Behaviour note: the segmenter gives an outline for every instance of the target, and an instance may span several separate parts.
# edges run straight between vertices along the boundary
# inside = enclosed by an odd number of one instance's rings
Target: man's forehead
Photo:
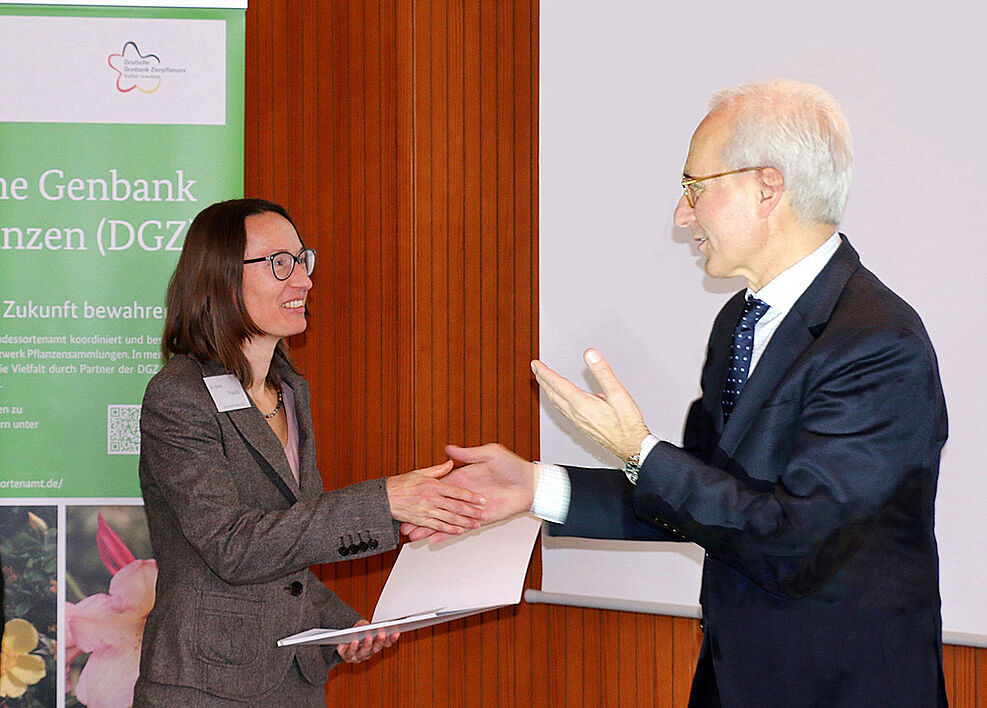
[[[729,138],[731,125],[730,116],[723,111],[717,111],[706,116],[697,128],[692,137],[684,171],[685,176],[695,177],[717,171],[722,168],[722,154]]]

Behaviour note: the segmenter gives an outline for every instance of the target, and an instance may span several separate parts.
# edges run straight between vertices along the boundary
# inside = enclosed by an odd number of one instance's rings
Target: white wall
[[[983,32],[985,11],[964,0],[869,11],[866,3],[841,0],[800,10],[795,3],[761,6],[713,0],[703,3],[632,1],[541,0],[540,241],[541,358],[562,374],[589,386],[581,354],[589,345],[600,348],[640,405],[653,432],[678,443],[688,402],[695,398],[709,327],[722,303],[745,283],[708,279],[687,231],[673,227],[672,217],[689,140],[714,89],[760,78],[785,77],[820,84],[840,101],[856,138],[855,174],[843,230],[867,266],[920,312],[938,353],[950,420],[950,438],[944,451],[937,504],[937,535],[940,545],[944,625],[947,641],[987,645],[987,475],[982,473],[981,441],[987,385],[978,368],[987,361],[987,306],[982,271],[987,261],[987,150],[983,71],[987,61]],[[543,590],[667,603],[695,613],[702,553],[697,548],[672,544],[603,544],[604,550],[571,549],[572,542],[552,540],[545,544]],[[617,466],[616,460],[561,421],[544,400],[541,419],[542,459],[555,462]]]

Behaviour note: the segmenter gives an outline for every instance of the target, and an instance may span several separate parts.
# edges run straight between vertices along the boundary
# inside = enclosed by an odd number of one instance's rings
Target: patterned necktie
[[[733,332],[729,368],[724,385],[721,404],[725,422],[729,417],[748,378],[752,354],[754,329],[757,322],[769,310],[769,305],[761,300],[748,296],[739,321]]]

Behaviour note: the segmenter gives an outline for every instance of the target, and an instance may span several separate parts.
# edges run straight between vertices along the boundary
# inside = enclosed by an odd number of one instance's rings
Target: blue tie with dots
[[[753,337],[755,325],[768,310],[770,305],[749,295],[739,321],[733,332],[729,367],[724,385],[721,404],[725,422],[729,417],[748,378],[753,348]]]

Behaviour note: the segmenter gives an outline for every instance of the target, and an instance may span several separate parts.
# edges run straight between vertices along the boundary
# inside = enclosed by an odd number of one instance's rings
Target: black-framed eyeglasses
[[[695,191],[694,185],[701,182],[735,174],[763,169],[763,167],[746,167],[738,169],[706,176],[700,177],[696,177],[682,176],[681,184],[687,201],[691,209],[695,207],[698,196]]]
[[[313,274],[316,258],[316,250],[311,248],[304,248],[294,255],[286,251],[279,252],[263,257],[242,260],[244,264],[256,263],[264,261],[269,261],[275,279],[282,281],[287,280],[293,272],[296,263],[301,265],[309,276]]]

